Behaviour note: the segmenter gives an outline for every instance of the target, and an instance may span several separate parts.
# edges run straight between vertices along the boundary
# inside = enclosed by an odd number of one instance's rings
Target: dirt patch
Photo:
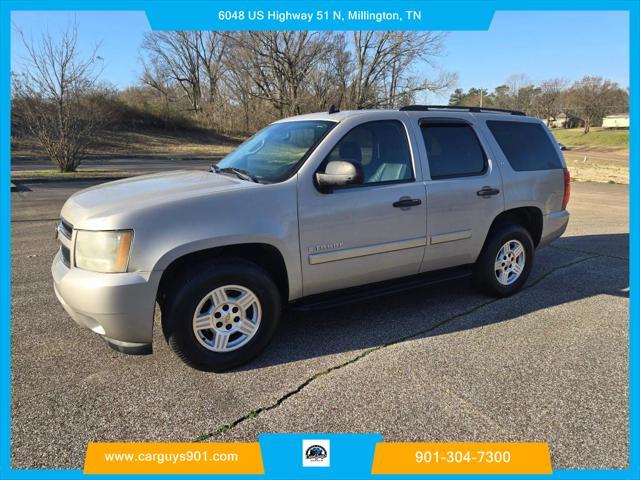
[[[593,155],[588,152],[581,152],[581,154],[564,155],[566,162],[573,180],[603,183],[610,183],[629,184],[629,159],[619,158],[608,156]]]

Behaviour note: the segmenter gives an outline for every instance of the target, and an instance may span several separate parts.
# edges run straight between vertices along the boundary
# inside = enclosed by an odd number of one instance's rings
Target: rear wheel
[[[279,323],[281,305],[279,291],[271,278],[257,265],[237,258],[237,260],[215,260],[196,270],[183,272],[168,293],[162,321],[164,334],[170,346],[181,359],[193,367],[201,370],[221,372],[248,362],[260,353],[269,342]]]
[[[521,289],[525,283],[530,273],[534,257],[534,246],[530,234],[524,227],[514,224],[506,224],[497,228],[490,234],[474,267],[474,281],[485,292],[493,296],[502,297],[512,295]]]

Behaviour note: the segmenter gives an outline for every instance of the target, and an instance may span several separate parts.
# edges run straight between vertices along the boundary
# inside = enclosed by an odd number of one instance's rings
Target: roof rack
[[[513,115],[526,116],[525,112],[519,111],[485,107],[469,107],[465,106],[443,105],[409,105],[400,108],[399,111],[418,111],[441,110],[458,110],[467,111],[475,113],[491,112],[506,113]]]

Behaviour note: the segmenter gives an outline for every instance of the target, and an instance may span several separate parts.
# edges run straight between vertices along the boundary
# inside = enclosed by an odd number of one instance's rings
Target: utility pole
[[[484,107],[483,106],[483,89],[481,86],[480,91],[480,108]]]

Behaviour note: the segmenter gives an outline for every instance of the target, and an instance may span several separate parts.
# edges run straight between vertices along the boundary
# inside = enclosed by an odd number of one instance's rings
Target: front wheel
[[[504,297],[512,295],[521,289],[525,283],[530,273],[534,257],[534,244],[528,231],[520,225],[508,224],[500,227],[490,234],[474,267],[474,281],[482,290],[491,295],[499,297]]]
[[[170,346],[181,359],[191,366],[200,370],[221,372],[248,362],[260,353],[268,343],[276,329],[280,318],[280,294],[272,279],[257,265],[239,259],[235,260],[218,260],[194,271],[185,271],[167,294],[167,304],[163,311],[162,325],[165,336]]]

